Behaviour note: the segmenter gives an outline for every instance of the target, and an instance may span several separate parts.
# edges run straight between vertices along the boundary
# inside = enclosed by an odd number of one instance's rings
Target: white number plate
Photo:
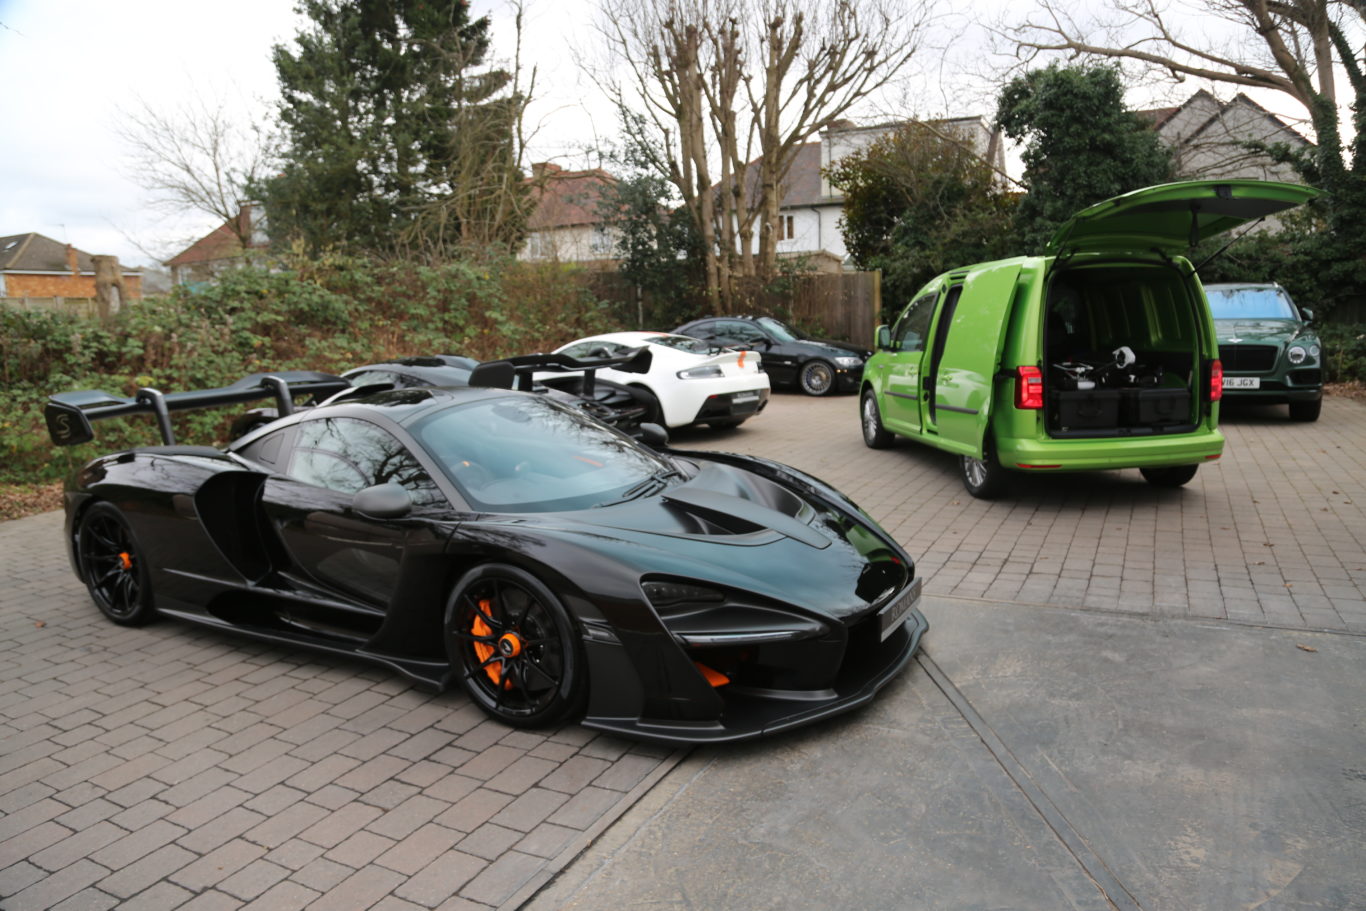
[[[879,613],[881,637],[884,641],[902,625],[910,611],[915,607],[920,598],[922,586],[922,579],[916,578],[912,583],[910,588],[897,600],[883,608]]]
[[[738,393],[733,395],[732,400],[735,403],[743,403],[756,401],[760,398],[758,392],[745,392],[743,393]]]
[[[1222,385],[1224,389],[1260,389],[1260,377],[1234,377],[1224,376]]]

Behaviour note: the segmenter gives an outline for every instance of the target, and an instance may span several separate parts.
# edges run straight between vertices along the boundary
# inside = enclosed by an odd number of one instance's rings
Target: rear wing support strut
[[[274,374],[253,374],[226,387],[166,394],[154,388],[139,388],[132,399],[97,390],[81,390],[52,395],[43,410],[51,441],[58,446],[75,445],[93,440],[93,421],[138,414],[152,414],[155,418],[164,445],[175,445],[175,438],[170,416],[175,411],[219,407],[274,397],[280,416],[294,413],[294,396],[310,394],[321,398],[348,388],[352,385],[343,378],[324,373],[309,371],[287,371]]]

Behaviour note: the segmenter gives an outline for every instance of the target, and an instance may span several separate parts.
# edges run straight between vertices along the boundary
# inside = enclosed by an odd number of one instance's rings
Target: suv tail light
[[[1214,402],[1220,401],[1222,397],[1223,368],[1221,360],[1216,359],[1211,362],[1210,369],[1210,378],[1209,401]]]
[[[1015,407],[1019,409],[1040,409],[1044,408],[1043,391],[1043,380],[1040,368],[1033,366],[1018,366],[1016,370]]]

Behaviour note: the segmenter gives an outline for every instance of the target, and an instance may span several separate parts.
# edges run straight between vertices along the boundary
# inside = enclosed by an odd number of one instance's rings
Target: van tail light
[[[1016,370],[1015,407],[1019,409],[1040,409],[1044,408],[1042,371],[1037,366],[1018,366]]]
[[[1211,362],[1210,369],[1210,378],[1209,401],[1214,402],[1221,401],[1222,395],[1223,369],[1221,360],[1215,359]]]

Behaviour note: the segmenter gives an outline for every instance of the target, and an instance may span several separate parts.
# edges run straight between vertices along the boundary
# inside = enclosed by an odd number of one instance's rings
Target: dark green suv
[[[1288,404],[1291,420],[1311,422],[1317,420],[1321,411],[1323,363],[1322,346],[1310,323],[1313,311],[1297,307],[1283,288],[1273,283],[1206,284],[1205,289],[1215,322],[1220,357],[1223,367],[1223,392],[1226,400],[1254,402],[1260,404]]]

